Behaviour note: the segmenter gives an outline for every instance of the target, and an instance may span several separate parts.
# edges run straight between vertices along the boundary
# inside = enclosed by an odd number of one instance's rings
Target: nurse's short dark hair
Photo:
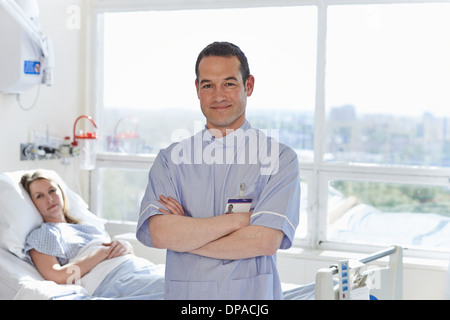
[[[199,75],[199,65],[201,61],[204,57],[214,56],[225,57],[232,57],[236,56],[240,62],[240,70],[243,78],[243,82],[246,82],[250,75],[250,71],[248,62],[247,58],[243,52],[238,46],[228,42],[215,42],[210,44],[201,51],[197,59],[195,69],[197,82]]]

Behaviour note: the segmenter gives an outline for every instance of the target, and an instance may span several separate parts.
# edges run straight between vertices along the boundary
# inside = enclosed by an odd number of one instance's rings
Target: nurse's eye
[[[234,87],[237,85],[235,83],[229,82],[230,83],[226,83],[225,86],[226,87]]]
[[[205,84],[207,85],[203,85],[202,88],[203,89],[210,89],[214,86],[210,84]]]

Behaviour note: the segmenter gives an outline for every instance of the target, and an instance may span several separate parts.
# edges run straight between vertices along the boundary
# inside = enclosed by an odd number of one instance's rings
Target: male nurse
[[[251,96],[254,89],[255,79],[251,74],[246,56],[236,45],[226,42],[214,42],[202,50],[197,59],[195,84],[202,111],[206,119],[206,128],[189,138],[160,151],[150,171],[148,184],[141,206],[141,211],[137,227],[137,238],[145,245],[156,248],[167,249],[165,280],[165,299],[228,299],[232,300],[249,299],[284,299],[276,262],[276,250],[289,248],[292,244],[299,219],[300,195],[300,177],[296,152],[259,130],[252,128],[246,117],[247,98]]]

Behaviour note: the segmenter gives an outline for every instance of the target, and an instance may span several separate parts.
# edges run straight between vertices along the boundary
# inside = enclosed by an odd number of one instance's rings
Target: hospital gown
[[[156,265],[144,259],[131,255],[130,254],[129,258],[112,270],[102,281],[92,294],[88,296],[83,294],[73,296],[74,299],[101,299],[105,298],[112,299],[162,299],[164,290],[164,270],[161,270],[161,265]],[[56,257],[60,264],[64,265],[77,255],[82,248],[92,241],[99,240],[105,243],[111,242],[109,235],[105,232],[91,225],[83,224],[53,223],[43,223],[39,228],[35,230],[27,237],[26,253],[33,249],[45,254]]]
[[[56,223],[43,223],[39,228],[31,232],[27,238],[25,251],[28,252],[33,249],[45,254],[56,257],[58,261],[61,265],[65,265],[73,258],[77,255],[80,249],[93,240],[100,240],[105,242],[110,242],[109,236],[105,233],[92,225],[82,224]]]
[[[159,153],[149,173],[149,183],[141,205],[141,212],[137,228],[137,238],[146,246],[153,246],[149,231],[148,220],[152,215],[163,214],[157,210],[162,206],[158,203],[159,195],[171,196],[182,205],[187,217],[205,218],[225,214],[228,199],[240,197],[252,199],[250,211],[253,211],[250,224],[254,226],[263,226],[280,230],[284,232],[281,249],[286,249],[291,246],[299,219],[300,191],[300,179],[297,156],[293,150],[267,136],[261,131],[252,128],[247,121],[241,128],[217,140],[207,128],[192,137],[181,142],[173,144]],[[166,276],[165,299],[283,299],[280,281],[276,266],[276,256],[262,256],[240,260],[219,260],[192,254],[167,250],[166,261]]]

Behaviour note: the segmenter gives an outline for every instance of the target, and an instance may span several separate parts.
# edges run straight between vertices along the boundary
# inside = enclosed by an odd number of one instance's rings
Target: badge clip
[[[228,199],[225,210],[226,215],[227,214],[237,212],[250,212],[251,205],[253,200],[249,198],[245,198],[245,192],[246,184],[241,182],[240,187],[239,197],[234,199]]]
[[[245,183],[241,183],[240,186],[240,193],[239,197],[242,198],[244,198],[244,194],[246,185]]]

